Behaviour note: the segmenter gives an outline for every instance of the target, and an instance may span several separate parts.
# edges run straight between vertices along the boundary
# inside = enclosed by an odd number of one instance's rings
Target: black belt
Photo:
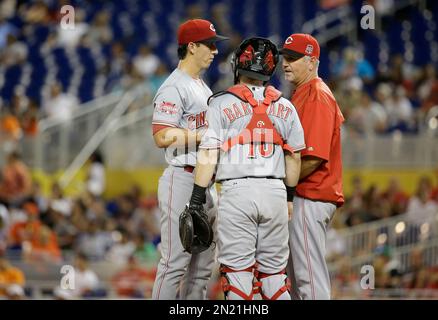
[[[244,177],[232,178],[220,180],[219,182],[221,183],[227,181],[241,179],[245,179],[249,178],[254,179],[278,179],[282,180],[282,178],[280,178],[273,176],[266,176],[262,177],[254,176],[246,176]]]

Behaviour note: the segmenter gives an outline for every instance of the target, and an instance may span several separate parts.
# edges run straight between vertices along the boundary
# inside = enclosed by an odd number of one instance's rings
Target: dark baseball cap
[[[178,45],[188,44],[190,42],[194,42],[213,43],[218,41],[227,40],[230,38],[218,35],[217,36],[214,26],[210,21],[201,19],[193,19],[187,21],[180,25],[178,32]]]
[[[320,53],[320,47],[317,40],[309,34],[302,34],[296,33],[298,34],[293,34],[288,37],[285,41],[282,49],[280,49],[280,53],[285,56],[287,56],[295,60],[297,60],[305,56],[315,57],[315,58],[319,59]]]

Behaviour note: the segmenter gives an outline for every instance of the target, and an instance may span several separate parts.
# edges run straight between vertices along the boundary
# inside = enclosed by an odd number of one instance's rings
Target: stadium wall
[[[406,193],[413,194],[416,190],[418,180],[423,176],[429,177],[436,186],[438,175],[438,169],[434,171],[427,169],[409,169],[402,168],[398,169],[347,169],[343,171],[344,191],[347,196],[351,194],[351,182],[353,177],[357,175],[361,177],[365,188],[374,183],[382,190],[387,188],[389,180],[393,177],[399,179],[401,186]],[[145,194],[157,193],[157,189],[158,181],[164,168],[159,168],[141,168],[133,170],[125,170],[107,169],[106,174],[107,184],[105,195],[106,198],[113,197],[127,191],[135,184],[139,185]],[[66,195],[74,195],[81,192],[85,189],[85,184],[87,173],[87,168],[83,167],[78,173],[65,191]],[[52,175],[45,174],[43,171],[34,171],[33,176],[36,181],[40,182],[43,193],[48,195],[52,183],[61,177],[62,171]]]

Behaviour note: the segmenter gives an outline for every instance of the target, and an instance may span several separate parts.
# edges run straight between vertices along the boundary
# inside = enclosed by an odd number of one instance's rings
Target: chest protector
[[[268,118],[267,110],[270,106],[272,102],[278,101],[281,97],[282,93],[271,86],[266,87],[264,94],[264,100],[260,103],[255,99],[251,90],[247,86],[239,84],[241,85],[236,85],[223,92],[232,94],[244,102],[249,103],[253,109],[252,118],[244,130],[240,134],[229,139],[221,146],[221,149],[226,152],[228,151],[237,144],[242,144],[262,143],[280,145],[283,149],[293,153],[293,148],[286,143],[274,126],[273,122]]]

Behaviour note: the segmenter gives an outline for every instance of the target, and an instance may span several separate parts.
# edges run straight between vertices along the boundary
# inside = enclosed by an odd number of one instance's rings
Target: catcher
[[[252,300],[254,292],[259,292],[264,299],[290,299],[285,270],[288,258],[288,212],[292,214],[292,201],[300,170],[300,150],[305,147],[302,127],[294,107],[290,102],[281,97],[281,93],[271,86],[264,86],[271,77],[278,62],[279,56],[276,46],[265,38],[249,38],[241,43],[233,55],[232,62],[235,86],[210,97],[207,115],[208,128],[200,143],[195,173],[195,183],[189,205],[181,217],[180,224],[181,240],[187,251],[200,251],[211,245],[212,231],[201,205],[205,202],[206,189],[217,167],[216,180],[222,184],[217,220],[218,260],[221,264],[222,286],[226,298]]]

